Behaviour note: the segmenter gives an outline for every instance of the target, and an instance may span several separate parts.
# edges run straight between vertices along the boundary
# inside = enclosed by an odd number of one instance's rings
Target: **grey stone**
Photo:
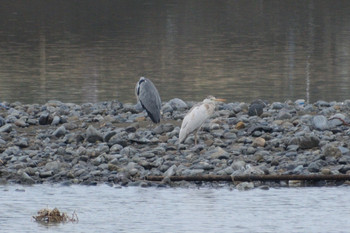
[[[29,125],[24,121],[26,120],[20,119],[19,119],[15,121],[14,124],[19,127],[26,127]]]
[[[341,157],[342,153],[340,149],[339,148],[339,147],[331,145],[326,145],[323,149],[323,154],[324,156],[328,156],[337,158]]]
[[[168,103],[167,103],[163,105],[161,109],[161,111],[164,113],[162,114],[168,113],[172,113],[174,110],[172,106]]]
[[[44,172],[40,172],[39,177],[42,178],[47,178],[52,176],[53,174],[53,172],[51,171],[42,171]]]
[[[311,163],[310,163],[308,167],[308,171],[313,172],[319,172],[320,170],[320,166],[318,162],[316,161]]]
[[[274,102],[271,104],[271,108],[276,110],[280,110],[280,109],[284,108],[284,104],[283,104],[279,102]]]
[[[320,142],[319,138],[317,136],[310,134],[309,134],[300,138],[299,147],[302,149],[310,149],[316,147],[318,147]]]
[[[127,147],[123,148],[120,152],[121,155],[131,156],[135,154],[136,152],[137,151],[133,148],[131,147]]]
[[[4,123],[6,123],[4,118],[1,116],[0,117],[0,127],[4,125],[6,124]]]
[[[86,131],[86,140],[91,143],[94,143],[98,141],[103,141],[103,135],[91,125],[90,125]]]
[[[214,148],[214,149],[207,152],[213,160],[214,159],[228,159],[229,157],[229,153],[225,151],[225,150],[220,147],[218,147]]]
[[[249,106],[248,111],[248,115],[251,116],[261,116],[263,112],[263,107],[264,109],[265,105],[264,103],[260,103],[254,102],[256,103],[253,103]]]
[[[165,124],[161,124],[156,127],[153,131],[155,132],[153,133],[160,134],[161,134],[173,131],[174,129],[174,125],[170,124],[171,123],[167,123]]]
[[[173,109],[176,110],[183,110],[187,108],[188,108],[187,104],[182,100],[178,98],[173,98],[175,99],[172,99],[168,102]]]
[[[329,103],[325,101],[320,100],[316,102],[315,105],[319,107],[330,107],[330,103]]]
[[[28,139],[26,138],[20,138],[16,140],[15,141],[15,145],[21,148],[25,148],[29,146]]]
[[[117,132],[115,131],[108,131],[104,136],[103,141],[105,142],[109,142],[109,141],[113,136],[117,134]]]
[[[254,184],[251,182],[243,182],[241,183],[240,183],[237,185],[236,186],[237,189],[241,191],[245,191],[250,190],[254,188]]]
[[[0,128],[0,133],[4,132],[8,133],[12,131],[12,124],[6,124],[1,127]]]
[[[177,166],[175,164],[173,165],[164,173],[164,177],[169,177],[175,175],[176,173]]]
[[[56,173],[60,170],[62,166],[61,166],[60,162],[56,161],[54,161],[46,163],[45,168],[46,171],[51,171],[52,173]]]
[[[22,172],[21,175],[21,182],[24,184],[30,185],[35,184],[35,180],[31,177],[25,172]]]
[[[277,119],[282,120],[286,120],[292,118],[292,113],[291,115],[288,111],[284,110],[283,110],[279,111],[279,112],[277,116]]]
[[[349,153],[349,149],[345,147],[341,146],[338,147],[338,148],[341,152],[342,155],[348,154]]]
[[[54,116],[52,121],[51,125],[58,125],[60,122],[61,118],[58,116]]]
[[[65,126],[61,125],[63,126],[58,127],[53,133],[53,135],[59,138],[60,137],[64,136],[66,133],[67,132]]]
[[[348,164],[346,165],[341,166],[341,168],[339,170],[340,173],[345,174],[349,171],[350,171],[350,165]]]
[[[49,112],[45,112],[47,111],[43,112],[42,112],[39,118],[39,124],[42,125],[46,125],[50,123],[49,120],[49,116],[50,116]]]
[[[328,119],[325,116],[321,115],[316,115],[318,116],[314,116],[311,120],[312,125],[315,129],[322,130],[327,130],[329,127],[328,123]]]
[[[239,161],[234,161],[231,166],[234,170],[244,170],[245,168],[246,163],[242,160],[237,160]]]
[[[128,139],[126,137],[128,136],[124,133],[118,133],[113,136],[108,140],[108,144],[110,147],[116,144],[118,144],[122,146],[122,147],[126,147],[128,144]]]

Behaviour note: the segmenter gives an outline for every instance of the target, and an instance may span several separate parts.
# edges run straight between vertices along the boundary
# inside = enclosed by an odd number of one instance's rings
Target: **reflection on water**
[[[179,97],[185,100],[202,100],[208,93],[234,101],[250,101],[257,98],[262,98],[274,101],[303,98],[312,102],[321,99],[328,101],[350,99],[350,13],[350,1],[232,1],[226,0],[141,1],[130,0],[116,1],[19,1],[7,1],[0,9],[0,99],[8,102],[19,101],[26,103],[42,103],[51,99],[56,99],[66,102],[95,102],[116,99],[126,102],[135,102],[134,85],[142,74],[151,78],[158,88],[163,100]]]
[[[13,185],[9,186],[0,186],[0,203],[1,207],[0,232],[65,232],[289,232],[346,232],[350,227],[348,219],[350,212],[350,204],[349,187],[325,188],[306,188],[258,190],[244,191],[221,189],[190,189],[122,188],[115,188],[107,186],[72,186],[68,187],[60,186],[39,185],[27,187]],[[52,208],[56,207],[60,210],[69,213],[76,211],[79,218],[79,223],[60,224],[48,227],[37,223],[31,220],[31,216],[36,215],[37,210],[48,207]]]

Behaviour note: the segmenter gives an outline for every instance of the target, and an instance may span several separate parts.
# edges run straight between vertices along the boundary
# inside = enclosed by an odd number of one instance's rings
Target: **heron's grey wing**
[[[146,80],[146,82],[142,83],[139,93],[139,99],[143,107],[147,112],[149,116],[154,123],[158,123],[160,122],[160,118],[161,100],[158,92],[156,88],[153,83],[149,80]]]

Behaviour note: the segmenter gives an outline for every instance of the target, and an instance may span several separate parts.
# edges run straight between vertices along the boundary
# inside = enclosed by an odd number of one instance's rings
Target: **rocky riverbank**
[[[38,184],[45,183],[80,184],[92,185],[102,183],[126,186],[136,185],[143,186],[184,186],[199,185],[200,183],[179,182],[173,183],[166,179],[162,182],[144,181],[145,176],[165,176],[180,175],[184,176],[203,175],[296,174],[300,175],[313,174],[350,174],[350,153],[349,149],[350,135],[348,113],[350,109],[350,99],[343,102],[331,102],[319,101],[313,104],[305,104],[303,100],[269,103],[258,101],[251,103],[223,103],[219,105],[211,120],[204,124],[199,134],[198,144],[194,146],[194,136],[190,135],[181,146],[176,144],[182,119],[193,103],[175,99],[162,104],[163,119],[159,125],[152,124],[138,105],[126,104],[115,101],[92,104],[88,103],[81,105],[56,101],[50,101],[44,105],[34,104],[25,105],[20,103],[7,104],[10,109],[0,109],[0,183]],[[248,183],[245,187],[267,186],[260,182]],[[216,183],[212,186],[230,185],[239,187],[243,184]],[[285,185],[285,183],[269,183],[268,185]],[[318,184],[325,185],[325,181]]]

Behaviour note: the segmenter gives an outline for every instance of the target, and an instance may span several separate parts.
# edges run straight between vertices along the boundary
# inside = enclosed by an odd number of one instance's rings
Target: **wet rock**
[[[53,172],[51,171],[42,171],[44,172],[40,172],[39,177],[42,178],[47,178],[52,176],[53,174]]]
[[[59,138],[60,137],[64,136],[66,133],[66,128],[63,126],[61,126],[57,128],[53,133],[53,135]]]
[[[284,109],[284,104],[283,104],[279,102],[273,102],[271,105],[271,109],[278,110],[282,109],[283,107]]]
[[[4,125],[6,124],[4,123],[6,123],[4,118],[1,116],[0,117],[0,127]]]
[[[264,101],[260,100],[255,100],[257,101],[253,101],[250,105],[248,109],[248,115],[251,116],[261,116],[263,112],[263,110],[266,105],[266,104]]]
[[[216,147],[215,149],[208,151],[208,153],[212,159],[228,159],[229,157],[229,153],[225,151],[225,150],[220,147]]]
[[[241,191],[245,191],[250,190],[254,188],[254,184],[251,182],[243,182],[241,183],[240,183],[237,185],[236,186],[237,189]]]
[[[330,107],[330,104],[329,103],[325,101],[320,100],[316,102],[315,105],[319,107]]]
[[[265,106],[261,115],[257,117],[261,108],[255,108],[255,115],[251,113],[253,106],[245,103],[226,103],[218,106],[212,119],[204,124],[198,135],[198,145],[193,145],[193,134],[188,137],[186,142],[180,146],[176,144],[182,119],[187,111],[196,102],[189,102],[184,105],[170,105],[169,101],[162,104],[169,109],[160,124],[141,127],[145,122],[137,122],[139,118],[143,121],[147,113],[141,112],[132,104],[124,106],[115,101],[111,102],[107,101],[94,104],[65,104],[58,101],[51,101],[44,105],[35,104],[31,105],[11,104],[12,111],[1,111],[5,123],[0,130],[0,175],[5,179],[19,183],[66,182],[77,184],[95,185],[99,183],[107,183],[121,187],[125,185],[143,185],[149,188],[150,182],[138,181],[149,175],[167,176],[160,185],[169,186],[194,187],[201,183],[187,182],[171,182],[168,178],[172,175],[237,175],[254,174],[258,175],[271,174],[350,174],[350,152],[349,147],[350,131],[347,125],[347,112],[350,108],[345,104],[336,102],[328,103],[306,104],[290,101]],[[257,187],[262,184],[254,183]]]
[[[332,116],[331,117],[328,121],[328,127],[331,128],[331,129],[344,124],[347,124],[347,120],[345,115],[343,114],[337,113],[339,114],[336,114]]]
[[[341,157],[342,153],[340,149],[336,146],[330,145],[326,145],[323,149],[323,155],[327,157],[328,156],[337,158]]]
[[[119,133],[118,133],[111,137],[108,141],[108,145],[111,147],[116,144],[118,144],[122,146],[123,147],[127,146],[128,145],[128,141],[126,133],[121,132]]]
[[[20,138],[14,141],[16,142],[14,144],[19,147],[21,148],[25,148],[29,146],[28,139],[26,138]]]
[[[4,132],[8,133],[12,131],[12,124],[5,124],[4,126],[0,127],[0,133]]]
[[[345,165],[341,166],[341,168],[339,170],[339,172],[343,174],[347,174],[348,172],[349,170],[350,172],[350,165]]]
[[[168,169],[167,170],[164,174],[164,176],[165,178],[175,175],[176,173],[177,166],[175,164],[173,165]]]
[[[28,125],[23,119],[19,119],[15,121],[14,124],[19,127],[27,127]]]
[[[61,118],[58,116],[54,116],[53,120],[52,121],[51,125],[58,125],[60,122]]]
[[[264,138],[258,137],[259,138],[255,138],[253,141],[252,146],[255,147],[264,147],[266,142]]]
[[[235,127],[238,131],[239,130],[245,128],[245,126],[244,122],[241,121],[237,123]]]
[[[173,131],[174,130],[174,126],[172,124],[166,123],[168,124],[162,124],[157,126],[154,130],[155,133],[157,134],[161,134]]]
[[[124,148],[120,151],[120,153],[121,155],[132,156],[136,153],[136,150],[134,148],[130,147],[126,147]],[[154,155],[153,153],[151,157],[154,157]],[[149,158],[149,156],[144,156],[147,157]]]
[[[299,146],[302,149],[310,149],[315,147],[319,147],[318,146],[320,142],[320,140],[317,136],[310,134],[302,137],[300,137]]]
[[[315,162],[310,163],[308,167],[308,171],[313,172],[319,172],[320,170],[320,166],[318,162],[317,161]]]
[[[163,105],[161,109],[161,112],[164,114],[168,113],[172,113],[174,110],[170,104],[168,103],[167,103]]]
[[[109,141],[113,136],[117,134],[117,132],[115,131],[111,131],[107,132],[104,136],[103,141],[105,142],[109,142]]]
[[[46,112],[46,111],[42,113],[41,114],[39,118],[39,124],[42,125],[46,125],[50,123],[49,121],[50,119],[49,115],[50,116],[49,112]]]
[[[52,173],[56,173],[60,170],[62,166],[61,166],[60,162],[56,161],[54,161],[46,163],[45,168],[46,171],[51,171]]]
[[[173,109],[176,110],[184,110],[188,108],[187,104],[182,100],[178,98],[173,98],[175,99],[172,99],[168,102]]]
[[[29,176],[26,172],[22,172],[20,177],[22,185],[23,184],[30,185],[35,184],[35,180]]]
[[[277,119],[282,120],[286,120],[292,118],[292,114],[288,111],[286,110],[283,110],[279,111],[279,112],[277,116]]]
[[[260,125],[254,125],[250,127],[247,131],[248,134],[252,134],[256,131],[259,131],[268,132],[268,133],[273,131],[273,128],[269,126],[261,124],[262,125],[258,124]]]
[[[321,115],[316,115],[318,116],[314,116],[311,120],[311,123],[314,128],[320,130],[327,130],[329,127],[328,123],[328,119],[325,116]]]
[[[342,155],[344,155],[349,154],[350,150],[348,148],[341,146],[338,147],[338,148],[340,151]]]
[[[98,141],[103,141],[103,135],[91,125],[90,125],[86,131],[86,140],[91,143],[94,143]]]

